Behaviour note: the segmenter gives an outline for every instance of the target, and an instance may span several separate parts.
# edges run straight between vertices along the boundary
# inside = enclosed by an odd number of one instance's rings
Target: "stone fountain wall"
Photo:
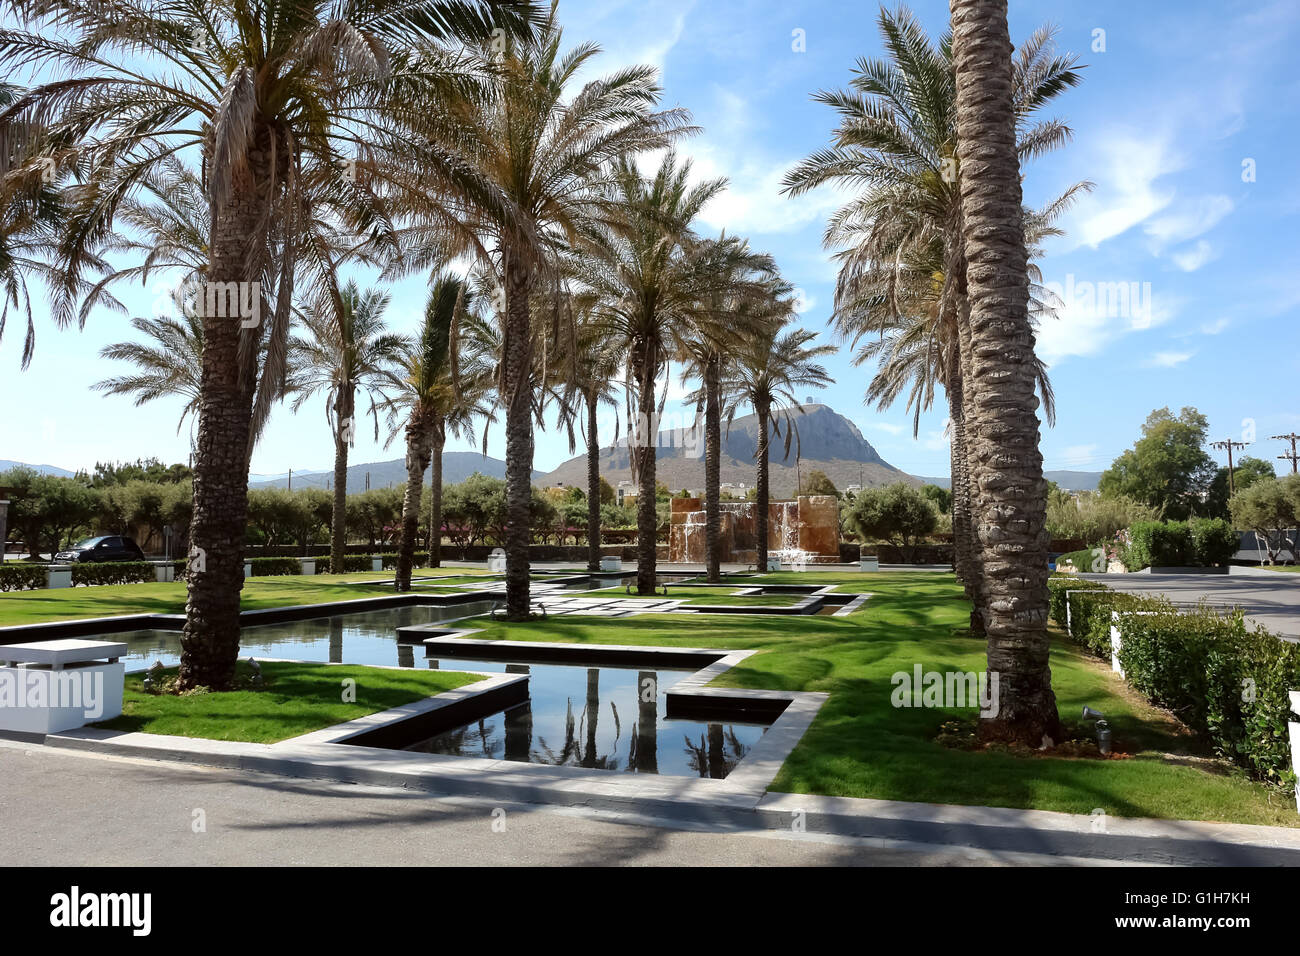
[[[800,550],[808,553],[806,560],[816,563],[834,563],[839,561],[838,502],[834,496],[818,495],[768,502],[768,551],[773,552]],[[670,506],[669,561],[675,563],[705,563],[705,512],[702,498],[671,498]],[[757,557],[755,502],[722,502],[720,510],[720,542],[721,560],[725,563],[755,564]]]

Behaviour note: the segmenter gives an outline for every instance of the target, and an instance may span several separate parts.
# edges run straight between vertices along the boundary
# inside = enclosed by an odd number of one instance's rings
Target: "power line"
[[[1271,440],[1289,441],[1291,446],[1291,450],[1290,454],[1286,454],[1278,455],[1277,458],[1291,461],[1293,474],[1297,472],[1297,442],[1300,441],[1300,435],[1293,433],[1288,434],[1271,436]]]
[[[1228,456],[1228,475],[1230,490],[1230,496],[1235,495],[1234,465],[1233,462],[1233,448],[1239,448],[1244,449],[1248,443],[1229,439],[1210,443],[1212,448],[1222,449],[1226,448]]]

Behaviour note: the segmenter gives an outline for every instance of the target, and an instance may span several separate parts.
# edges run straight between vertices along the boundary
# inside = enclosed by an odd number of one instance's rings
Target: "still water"
[[[665,692],[691,672],[561,664],[515,663],[446,658],[430,662],[435,668],[529,674],[529,701],[434,736],[406,743],[403,750],[619,771],[724,778],[759,740],[767,727],[753,723],[667,719]]]

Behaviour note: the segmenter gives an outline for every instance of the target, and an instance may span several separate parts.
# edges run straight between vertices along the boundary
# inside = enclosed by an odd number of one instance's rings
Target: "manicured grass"
[[[743,585],[729,586],[723,588],[669,584],[666,599],[681,600],[700,605],[741,605],[786,606],[796,603],[806,595],[773,594],[765,595],[738,595],[731,593]],[[573,596],[604,596],[653,600],[665,600],[665,595],[658,593],[651,595],[640,595],[633,589],[629,595],[622,586],[586,592],[573,592]]]
[[[1077,721],[1084,704],[1104,712],[1113,730],[1115,751],[1130,754],[1126,760],[1023,756],[1014,753],[949,749],[934,741],[942,722],[973,717],[973,710],[896,708],[891,705],[892,675],[921,664],[924,670],[978,672],[986,668],[985,643],[968,635],[969,606],[951,575],[928,572],[885,572],[859,575],[830,572],[781,572],[755,580],[809,583],[845,582],[846,590],[869,590],[874,594],[862,610],[848,617],[747,617],[742,625],[720,616],[643,615],[621,619],[559,617],[519,625],[476,619],[486,638],[590,643],[674,645],[761,650],[716,682],[727,686],[829,692],[830,698],[771,786],[778,791],[927,802],[1055,810],[1086,814],[1098,808],[1112,815],[1300,826],[1293,795],[1263,786],[1208,754],[1174,720],[1144,703],[1109,668],[1057,637],[1052,650],[1053,681],[1062,718],[1084,738],[1092,734]]]
[[[60,589],[43,589],[0,593],[0,626],[29,624],[47,621],[138,613],[184,613],[187,587],[184,582],[92,586]],[[380,572],[359,572],[342,575],[284,576],[252,577],[244,582],[240,605],[245,610],[354,599],[392,593],[392,586],[378,583],[392,580],[393,571]],[[420,576],[460,575],[459,569],[416,569]]]
[[[1259,567],[1267,570],[1293,573],[1300,572],[1300,566],[1294,565],[1260,565]]]
[[[181,696],[147,694],[142,689],[143,674],[127,676],[122,716],[95,726],[117,730],[245,742],[271,743],[411,702],[480,680],[478,676],[438,670],[395,669],[312,663],[263,662],[264,686],[259,688]],[[343,702],[343,681],[355,680],[355,702]],[[252,670],[242,660],[238,665],[238,677],[248,678]]]

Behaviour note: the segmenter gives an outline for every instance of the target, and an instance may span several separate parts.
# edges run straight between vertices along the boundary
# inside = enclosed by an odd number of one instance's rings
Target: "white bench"
[[[126,643],[71,639],[59,639],[0,646],[0,721],[0,731],[46,734],[61,732],[119,716],[122,712],[124,665],[119,659],[127,653]]]

